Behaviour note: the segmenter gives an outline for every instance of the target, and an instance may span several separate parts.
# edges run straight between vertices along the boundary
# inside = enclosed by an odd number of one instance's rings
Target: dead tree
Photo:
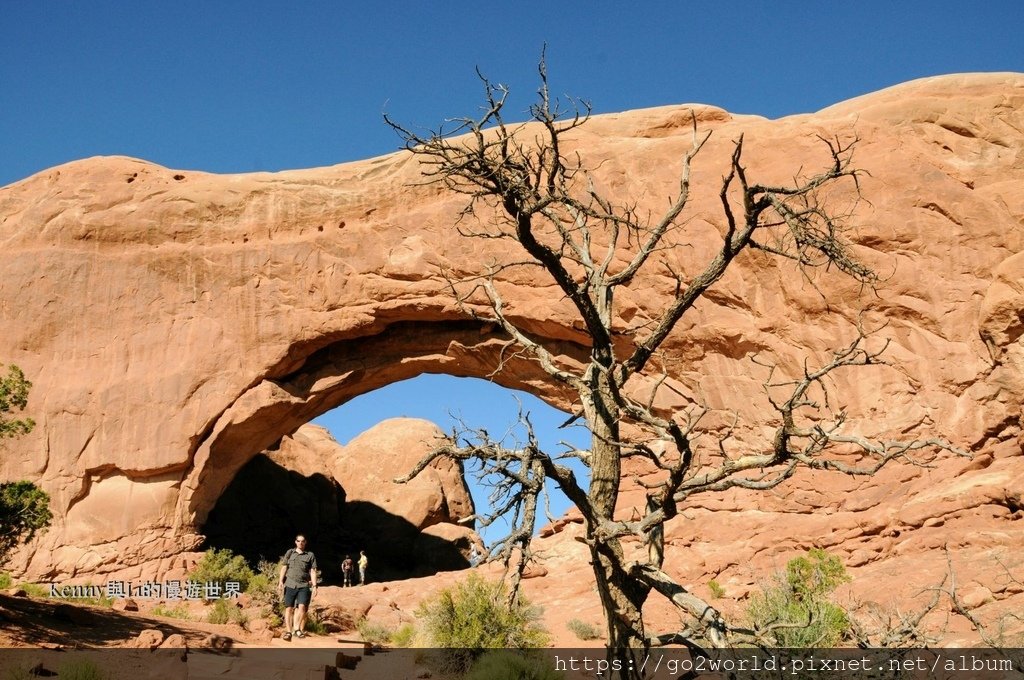
[[[1024,639],[1024,616],[1014,612],[1005,612],[993,621],[983,622],[975,612],[966,605],[958,589],[958,581],[950,548],[945,546],[947,570],[939,583],[921,592],[930,594],[928,601],[918,609],[907,612],[870,603],[849,609],[852,638],[858,647],[889,649],[895,659],[902,659],[910,651],[947,646],[946,636],[952,617],[961,617],[967,621],[980,638],[989,662],[1012,662],[1003,670],[1010,670],[1006,677],[1024,677],[1024,656],[1021,652],[1021,643]],[[1002,571],[1000,578],[1004,584],[1019,588],[1024,584],[1001,559],[995,558]],[[927,625],[925,621],[929,616],[934,620]],[[941,626],[933,619],[942,619]]]
[[[578,411],[592,434],[589,451],[543,452],[531,434],[523,445],[512,450],[488,439],[456,437],[430,454],[405,479],[413,477],[436,457],[481,460],[503,475],[511,492],[505,509],[517,509],[517,527],[498,552],[516,575],[523,573],[544,478],[557,484],[583,515],[592,564],[606,618],[609,650],[628,664],[630,650],[667,642],[721,646],[730,644],[730,629],[718,611],[665,573],[663,526],[691,496],[735,488],[766,490],[778,486],[802,467],[868,476],[894,460],[919,461],[951,446],[942,440],[876,441],[844,433],[842,411],[831,409],[826,378],[838,371],[883,362],[884,345],[872,347],[864,330],[819,366],[807,365],[797,379],[776,379],[769,369],[766,384],[777,427],[762,450],[734,453],[721,435],[710,448],[698,442],[705,406],[696,403],[676,414],[657,410],[654,401],[666,378],[656,366],[659,350],[671,332],[740,255],[750,250],[793,261],[800,272],[827,267],[870,287],[879,280],[873,271],[855,258],[843,238],[845,215],[832,211],[823,199],[827,189],[847,181],[859,192],[852,154],[856,140],[820,139],[828,160],[820,172],[783,185],[761,184],[747,175],[742,136],[735,140],[729,167],[718,188],[724,226],[715,255],[688,274],[673,271],[665,254],[688,243],[684,215],[691,189],[691,167],[710,136],[693,121],[692,145],[682,158],[678,187],[663,214],[653,216],[598,190],[579,152],[568,152],[568,134],[588,122],[590,105],[572,99],[566,109],[549,94],[546,68],[542,58],[537,102],[530,107],[531,123],[512,126],[503,118],[508,89],[481,76],[486,98],[481,117],[456,119],[454,128],[420,135],[384,116],[424,167],[425,179],[469,197],[466,212],[487,226],[470,228],[462,219],[456,227],[467,238],[501,239],[511,244],[511,258],[467,277],[448,273],[452,294],[467,314],[497,325],[507,337],[508,352],[534,360],[551,379],[576,396]],[[589,340],[583,365],[561,359],[546,343],[508,317],[499,277],[513,268],[531,268],[551,280],[570,303]],[[657,319],[645,326],[627,326],[616,315],[615,292],[643,272],[668,272],[675,280],[675,291]],[[646,514],[626,520],[616,515],[625,459],[635,458],[660,475],[658,483],[647,482]],[[685,630],[654,634],[646,629],[640,611],[653,590],[672,601],[691,623]],[[635,536],[649,545],[646,560],[627,560],[621,541]],[[577,457],[589,467],[591,479],[587,489],[560,457]],[[644,376],[653,379],[656,387],[643,397],[636,389]]]

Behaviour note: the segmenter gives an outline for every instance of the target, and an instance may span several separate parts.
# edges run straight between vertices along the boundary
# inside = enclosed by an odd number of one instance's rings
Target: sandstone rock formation
[[[305,436],[309,446],[317,446],[322,450],[321,459],[331,461],[334,478],[345,487],[347,502],[369,502],[398,517],[403,518],[420,530],[442,523],[456,523],[474,514],[474,507],[465,484],[461,467],[451,461],[436,461],[420,475],[406,484],[395,484],[392,478],[408,473],[445,434],[435,424],[417,419],[395,418],[384,421],[353,439],[344,448],[334,442],[329,433],[321,428],[302,427],[291,439]],[[381,459],[390,461],[386,469],[374,464]],[[333,448],[335,452],[333,456],[326,452]]]
[[[111,157],[72,162],[0,189],[0,239],[6,256],[0,279],[0,361],[18,363],[35,384],[29,409],[39,425],[29,437],[1,442],[0,479],[32,478],[53,495],[55,526],[17,559],[14,568],[38,579],[105,573],[150,562],[162,570],[200,542],[198,531],[232,478],[251,458],[317,415],[369,390],[428,371],[464,376],[489,376],[503,340],[490,327],[465,317],[451,301],[440,268],[468,272],[479,262],[504,256],[498,244],[462,239],[451,226],[464,201],[420,180],[420,166],[405,152],[329,168],[231,176],[172,170],[134,159]],[[717,575],[727,588],[747,587],[747,566],[774,562],[812,543],[839,547],[860,572],[918,590],[946,567],[942,544],[954,545],[965,572],[998,603],[1021,596],[998,586],[997,556],[1009,564],[1022,540],[1021,398],[1024,394],[1021,279],[1024,263],[1024,75],[976,74],[923,79],[832,106],[815,114],[768,120],[704,106],[673,106],[595,117],[573,139],[604,190],[654,209],[672,192],[681,155],[691,146],[690,111],[713,136],[694,165],[692,199],[685,216],[696,235],[687,258],[709,253],[723,224],[716,189],[737,135],[744,134],[749,171],[765,182],[785,181],[826,161],[817,135],[861,138],[856,153],[864,198],[854,209],[856,252],[887,277],[876,295],[826,275],[810,285],[783,262],[744,256],[667,343],[665,365],[679,400],[659,404],[669,409],[700,393],[725,421],[741,418],[733,440],[738,448],[762,445],[768,414],[753,353],[771,357],[789,373],[850,337],[858,316],[871,326],[886,321],[892,365],[836,377],[852,428],[870,433],[942,434],[977,455],[973,463],[951,460],[929,470],[895,469],[869,482],[812,476],[766,500],[735,494],[694,504],[670,528],[674,550],[669,565],[687,580]],[[558,341],[570,356],[586,342],[565,305],[537,280],[514,276],[503,283],[510,313],[530,332]],[[617,302],[624,319],[651,318],[671,289],[671,279],[646,274]],[[568,408],[568,398],[527,362],[512,360],[494,379]],[[389,456],[378,463],[386,475],[400,471]],[[636,493],[623,497],[623,512],[640,499]],[[568,565],[531,584],[568,572]]]

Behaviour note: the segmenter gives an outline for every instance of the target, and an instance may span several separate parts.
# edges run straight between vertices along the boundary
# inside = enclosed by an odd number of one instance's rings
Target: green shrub
[[[36,534],[48,528],[52,519],[48,494],[27,480],[0,483],[0,564],[6,561],[10,552],[18,545],[32,540]],[[20,368],[9,364],[6,376],[0,374],[0,439],[18,437],[31,432],[35,424],[32,418],[12,418],[8,414],[27,408],[29,390],[33,384],[25,378]]]
[[[17,584],[16,587],[24,590],[29,597],[34,598],[45,598],[49,597],[50,592],[47,587],[39,584],[24,582]]]
[[[567,621],[567,628],[577,636],[581,640],[594,640],[601,637],[599,630],[591,624],[576,618]]]
[[[205,552],[203,557],[189,576],[190,580],[204,584],[209,582],[221,584],[222,588],[228,581],[239,582],[242,593],[248,591],[249,586],[255,575],[253,571],[243,556],[234,554],[229,549],[210,549]]]
[[[522,597],[512,608],[506,605],[506,589],[501,582],[489,582],[473,572],[467,580],[443,590],[434,598],[420,604],[415,615],[422,620],[424,641],[431,648],[420,655],[419,662],[441,675],[461,676],[468,672],[477,658],[487,649],[504,648],[532,648],[546,646],[550,638],[538,622],[540,610],[532,606]]]
[[[87,659],[78,661],[68,661],[60,665],[58,669],[58,677],[62,680],[103,680],[104,676],[97,665],[92,661]]]
[[[777,578],[777,583],[754,595],[748,613],[753,628],[763,630],[774,624],[794,627],[775,628],[769,635],[770,640],[779,647],[799,648],[814,647],[836,647],[850,628],[849,619],[843,609],[829,601],[828,597],[840,584],[849,581],[845,568],[837,557],[819,549],[813,549],[805,556],[788,561],[784,577]]]
[[[315,635],[327,635],[328,631],[326,626],[320,618],[312,613],[308,613],[305,629],[305,632]]]
[[[170,608],[163,604],[158,604],[152,609],[150,613],[155,616],[187,620],[191,618],[189,610],[184,604],[180,604],[172,608]]]
[[[31,382],[26,379],[22,370],[14,364],[8,366],[7,376],[0,375],[0,439],[11,437],[17,437],[31,432],[35,425],[33,418],[16,419],[7,415],[16,411],[23,411],[27,407],[29,390],[32,386]]]
[[[363,641],[375,645],[381,646],[389,644],[392,638],[392,631],[386,627],[378,624],[370,623],[365,617],[360,619],[356,624],[356,628]]]
[[[6,590],[12,587],[13,583],[12,579],[9,573],[4,572],[0,572],[0,589]]]
[[[540,609],[532,606],[522,597],[511,609],[505,605],[506,589],[501,582],[488,582],[476,574],[470,574],[467,580],[441,592],[438,596],[420,605],[415,614],[423,620],[427,643],[436,648],[457,648],[471,650],[498,648],[531,648],[547,646],[550,638],[539,622]]]
[[[470,573],[468,579],[452,588],[445,588],[433,598],[421,603],[415,614],[422,620],[424,641],[431,649],[423,651],[421,663],[439,675],[463,676],[472,668],[473,664],[485,649],[542,647],[548,644],[548,634],[540,624],[540,609],[531,605],[523,598],[510,608],[506,602],[506,590],[504,584],[484,581],[477,573]]]
[[[51,525],[52,514],[49,508],[49,495],[29,481],[0,482],[0,564],[6,561],[8,554],[18,545],[28,542]],[[0,418],[0,426],[4,422]]]
[[[504,650],[493,650],[482,654],[473,664],[470,671],[466,676],[466,680],[563,680],[564,674],[556,671],[549,660],[542,657]]]
[[[412,647],[416,639],[416,627],[409,623],[401,625],[391,636],[390,643],[393,647],[403,648]]]
[[[260,616],[266,619],[270,628],[277,628],[283,626],[283,619],[281,615],[277,610],[276,606],[274,607],[267,606],[262,609]]]
[[[280,564],[261,559],[258,564],[256,571],[249,580],[248,585],[244,590],[257,603],[268,605],[276,610],[279,603],[278,583]]]
[[[719,599],[725,596],[725,589],[715,580],[713,579],[708,582],[708,586],[714,599]]]
[[[830,593],[843,583],[849,582],[850,578],[847,574],[844,566],[837,556],[832,555],[821,549],[815,548],[808,551],[807,556],[792,559],[787,563],[786,572],[786,581],[796,594],[802,597],[810,597]]]
[[[207,622],[215,624],[221,624],[234,623],[244,626],[247,622],[247,618],[243,611],[236,606],[233,601],[223,599],[215,601],[207,617]]]
[[[207,622],[215,624],[227,624],[230,620],[230,612],[226,606],[225,607],[226,601],[222,600],[217,600],[207,615]]]

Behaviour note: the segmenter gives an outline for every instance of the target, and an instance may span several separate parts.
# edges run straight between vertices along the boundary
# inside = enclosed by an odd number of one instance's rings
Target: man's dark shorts
[[[305,587],[295,588],[287,587],[284,590],[284,605],[289,608],[299,605],[308,606],[311,600],[311,587]]]

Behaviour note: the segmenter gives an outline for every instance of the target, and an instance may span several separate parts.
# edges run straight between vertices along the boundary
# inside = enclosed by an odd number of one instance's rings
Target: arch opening
[[[585,449],[590,438],[584,427],[554,431],[570,417],[545,402],[568,403],[535,366],[525,361],[507,362],[503,373],[488,380],[476,379],[489,373],[505,341],[477,323],[412,324],[402,321],[371,337],[335,342],[310,354],[298,369],[279,379],[266,379],[236,400],[237,413],[226,412],[197,453],[192,497],[185,504],[196,532],[206,536],[205,547],[229,548],[254,562],[261,557],[274,561],[292,544],[295,533],[306,534],[328,581],[340,579],[339,564],[344,555],[366,549],[374,561],[370,580],[390,580],[467,567],[471,545],[481,545],[473,526],[457,522],[488,506],[487,488],[474,477],[475,469],[466,469],[469,484],[464,500],[447,490],[409,515],[404,490],[393,491],[383,501],[369,498],[356,480],[339,473],[339,455],[361,456],[353,441],[365,430],[379,429],[389,417],[426,418],[435,432],[450,432],[457,416],[469,426],[507,434],[506,443],[514,443],[519,432],[513,427],[522,401],[546,447],[556,452],[559,438]],[[409,459],[400,462],[384,445],[361,458],[375,485],[410,471]],[[554,489],[550,489],[553,517],[563,514],[569,503]],[[484,540],[493,541],[505,527],[500,521],[484,532]],[[567,342],[567,351],[576,354],[581,349]],[[419,430],[419,443],[425,446],[427,437]],[[455,471],[461,484],[464,470]],[[315,426],[328,428],[317,435]]]
[[[470,566],[466,556],[472,546],[466,537],[425,531],[402,515],[391,512],[383,504],[359,499],[350,500],[343,485],[327,471],[308,474],[292,469],[277,455],[281,448],[276,447],[254,457],[239,472],[217,502],[202,529],[206,539],[202,548],[228,549],[245,557],[254,566],[264,559],[275,563],[292,544],[297,533],[304,535],[316,556],[325,584],[342,583],[340,564],[347,555],[357,560],[362,549],[372,557],[373,567],[370,571],[373,581],[387,581],[430,575],[439,571],[456,570]]]
[[[315,419],[313,423],[327,428],[338,442],[349,442],[387,418],[413,418],[431,422],[447,435],[466,427],[486,430],[491,438],[511,447],[521,445],[526,439],[525,427],[517,421],[520,411],[528,415],[542,449],[555,455],[565,449],[564,443],[581,450],[589,448],[590,432],[580,421],[570,422],[570,414],[523,390],[507,388],[490,381],[471,377],[457,377],[446,374],[423,374],[414,378],[394,383],[359,397]],[[463,471],[474,507],[478,513],[489,511],[494,505],[489,496],[491,487],[496,480],[493,476],[480,476],[481,467],[474,462]],[[554,484],[547,487],[552,517],[561,517],[571,506],[570,501]],[[489,544],[501,537],[509,527],[506,518],[489,527],[476,527],[481,538]],[[589,488],[589,469],[577,460],[565,459],[562,463],[572,468],[584,489]],[[404,474],[408,470],[396,470],[394,474]]]

